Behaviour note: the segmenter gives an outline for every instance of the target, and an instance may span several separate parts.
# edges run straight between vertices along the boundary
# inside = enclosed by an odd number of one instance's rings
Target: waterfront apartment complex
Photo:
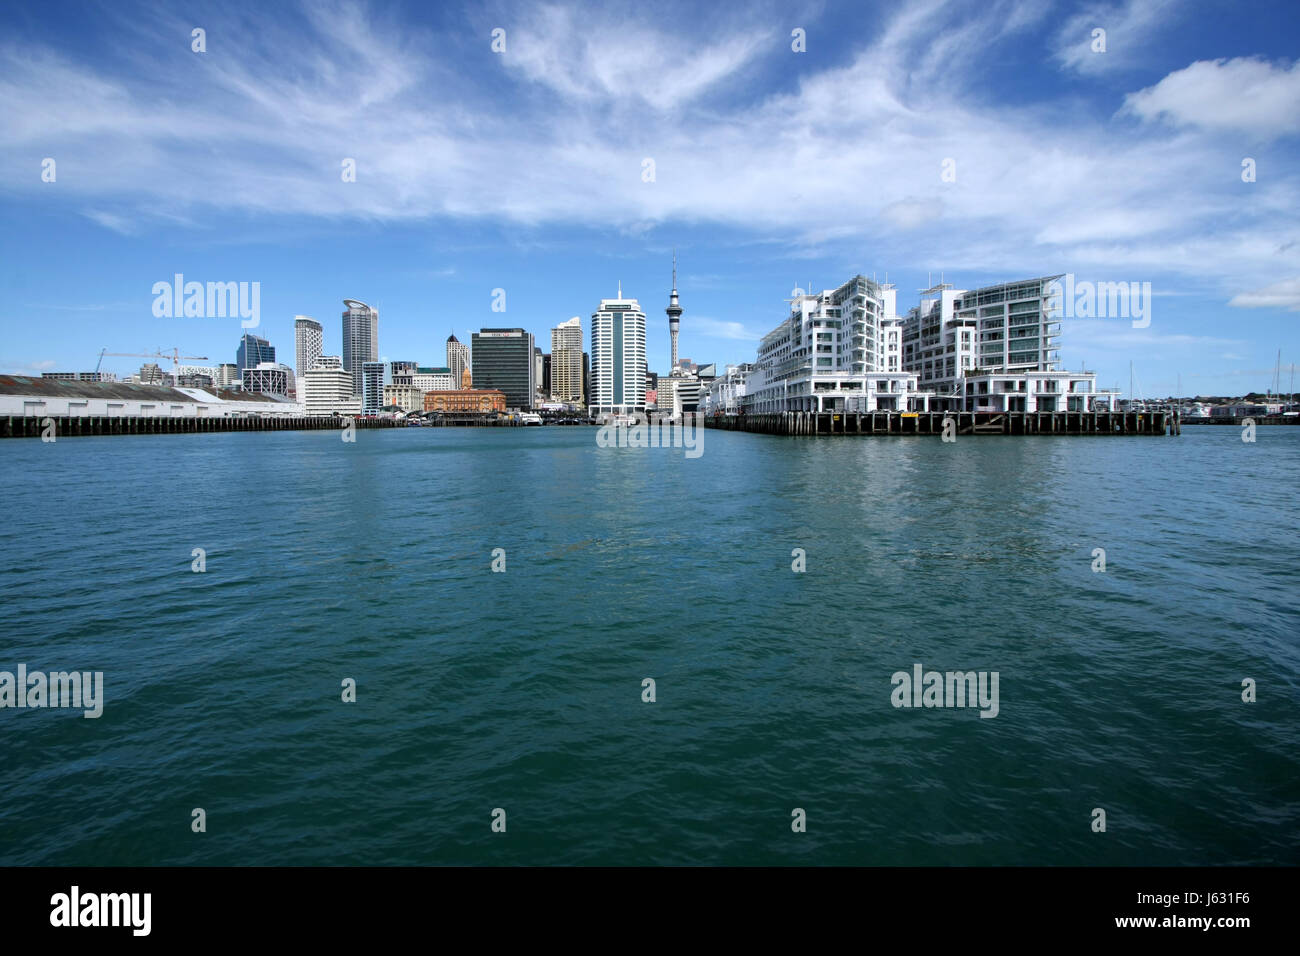
[[[728,407],[739,401],[745,412],[824,411],[1091,411],[1110,396],[1097,392],[1094,373],[1061,371],[1057,343],[1060,325],[1050,315],[1051,277],[1022,280],[966,291],[941,283],[921,292],[921,300],[902,320],[897,316],[895,288],[858,275],[833,291],[795,294],[789,316],[761,341],[752,371],[730,374],[725,396]],[[717,411],[724,392],[710,398],[709,407]]]
[[[378,360],[378,342],[377,338],[378,312],[364,303],[354,299],[344,299],[346,308],[342,315],[342,367],[351,374],[353,395],[360,397],[364,394],[363,363]]]
[[[549,395],[559,402],[580,403],[583,399],[583,338],[580,318],[576,316],[552,328],[552,345],[550,359]]]
[[[529,409],[534,404],[536,384],[535,350],[533,335],[520,328],[489,328],[472,334],[473,379],[483,390],[499,390],[505,394],[508,408]]]
[[[859,274],[832,291],[809,293],[796,290],[788,317],[761,340],[754,371],[747,378],[744,401],[747,412],[819,411],[835,409],[844,411],[909,410],[928,408],[928,396],[920,392],[916,376],[903,370],[901,353],[902,325],[896,314],[896,290]]]
[[[646,318],[637,300],[623,297],[620,283],[617,298],[601,300],[598,310],[592,315],[590,408],[597,415],[611,415],[618,416],[644,412],[646,407]]]
[[[1094,373],[1061,371],[1059,347],[1060,320],[1052,314],[1053,283],[1062,276],[1050,276],[1003,283],[974,290],[959,290],[942,283],[922,292],[920,303],[909,311],[904,327],[903,350],[905,367],[918,373],[921,387],[935,393],[933,407],[944,410],[1019,412],[1046,411],[1091,411],[1098,396]]]

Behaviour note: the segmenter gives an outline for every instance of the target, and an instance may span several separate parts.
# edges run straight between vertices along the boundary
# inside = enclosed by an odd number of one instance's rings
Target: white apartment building
[[[933,409],[992,412],[1091,411],[1102,394],[1097,391],[1094,372],[1060,370],[1059,344],[1060,323],[1052,311],[1052,284],[1060,275],[997,284],[974,290],[962,290],[943,283],[922,291],[920,303],[909,311],[903,330],[903,367],[919,376],[920,386],[935,393]]]
[[[760,342],[754,370],[747,375],[742,404],[747,413],[806,411],[868,412],[877,410],[912,411],[929,410],[930,393],[920,391],[918,378],[902,368],[902,325],[896,314],[895,287],[857,275],[833,291],[798,294],[791,301],[790,315]]]
[[[582,353],[583,340],[580,318],[576,316],[552,329],[551,368],[550,389],[552,397],[559,402],[581,403],[583,391],[582,375],[583,371]]]
[[[749,376],[754,371],[755,365],[748,363],[737,365],[727,365],[723,375],[716,378],[708,384],[707,390],[701,399],[701,410],[708,414],[722,414],[733,415],[739,413],[746,393]]]
[[[322,356],[304,375],[304,394],[301,401],[307,416],[354,415],[361,413],[361,398],[353,394],[353,376],[344,368],[340,356]]]
[[[621,416],[644,412],[646,405],[646,318],[637,300],[623,297],[620,283],[617,298],[602,299],[599,308],[592,316],[590,360],[591,364],[590,407],[597,416],[608,415]]]

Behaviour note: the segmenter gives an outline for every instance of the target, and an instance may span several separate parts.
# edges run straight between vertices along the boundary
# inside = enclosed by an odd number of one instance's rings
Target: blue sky
[[[962,287],[1063,272],[1092,281],[1150,282],[1155,293],[1150,327],[1135,330],[1127,319],[1066,319],[1060,348],[1066,366],[1096,369],[1103,385],[1127,386],[1130,359],[1144,394],[1220,394],[1265,389],[1281,348],[1284,390],[1300,349],[1300,65],[1300,4],[1174,3],[981,2],[700,4],[41,3],[0,8],[0,280],[7,297],[0,372],[92,369],[99,351],[148,352],[160,347],[232,362],[241,330],[238,318],[154,318],[152,286],[181,272],[188,280],[261,282],[261,331],[292,365],[294,314],[323,322],[326,353],[339,354],[342,299],[355,297],[380,308],[380,355],[442,365],[446,335],[489,326],[524,326],[549,351],[549,328],[574,315],[588,317],[621,284],[648,312],[650,368],[667,372],[671,249],[678,249],[682,356],[721,363],[753,360],[757,339],[782,320],[793,287],[829,288],[860,272],[896,283],[901,312],[934,275]],[[127,375],[141,360],[105,359],[105,367]],[[206,30],[206,53],[191,51],[193,28]],[[506,312],[492,312],[493,289],[506,289]],[[342,182],[343,159],[356,160],[356,182]],[[806,31],[806,53],[791,50],[793,29]],[[1091,50],[1093,29],[1106,30],[1106,52]],[[43,159],[55,159],[56,181],[42,182]],[[1256,182],[1241,181],[1245,157],[1255,160]],[[505,30],[505,53],[490,49],[496,28]],[[955,181],[942,181],[943,160],[954,160]],[[643,181],[644,159],[655,160],[654,182]]]

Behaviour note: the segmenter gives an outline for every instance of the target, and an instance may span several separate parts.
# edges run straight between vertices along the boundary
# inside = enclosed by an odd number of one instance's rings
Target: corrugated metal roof
[[[135,401],[162,401],[190,403],[207,400],[199,395],[214,396],[223,401],[261,402],[276,403],[283,401],[272,396],[232,389],[201,390],[189,388],[183,391],[171,387],[117,382],[87,382],[12,375],[0,375],[0,395],[28,395],[55,398],[119,399]]]

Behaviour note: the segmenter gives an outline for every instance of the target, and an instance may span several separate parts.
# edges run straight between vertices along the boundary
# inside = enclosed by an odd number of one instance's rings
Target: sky
[[[73,3],[51,0],[0,5],[0,286],[6,294],[0,372],[93,370],[101,352],[171,351],[234,363],[240,318],[155,316],[156,282],[259,282],[261,334],[293,365],[293,316],[308,315],[323,323],[326,354],[340,354],[343,299],[357,298],[379,308],[379,355],[442,366],[446,336],[487,327],[524,327],[549,352],[551,327],[579,315],[589,344],[591,313],[620,286],[647,314],[650,369],[668,372],[667,304],[675,248],[682,307],[680,354],[702,364],[754,361],[758,340],[785,318],[793,289],[831,289],[859,273],[896,284],[900,313],[939,277],[959,288],[1065,273],[1085,282],[1151,283],[1150,325],[1138,329],[1125,317],[1066,317],[1060,342],[1061,360],[1127,392],[1131,362],[1139,396],[1235,395],[1269,388],[1280,349],[1284,392],[1300,345],[1300,3],[1179,2],[1085,3],[1017,2],[781,3]],[[130,375],[146,359],[104,357],[102,368]]]

